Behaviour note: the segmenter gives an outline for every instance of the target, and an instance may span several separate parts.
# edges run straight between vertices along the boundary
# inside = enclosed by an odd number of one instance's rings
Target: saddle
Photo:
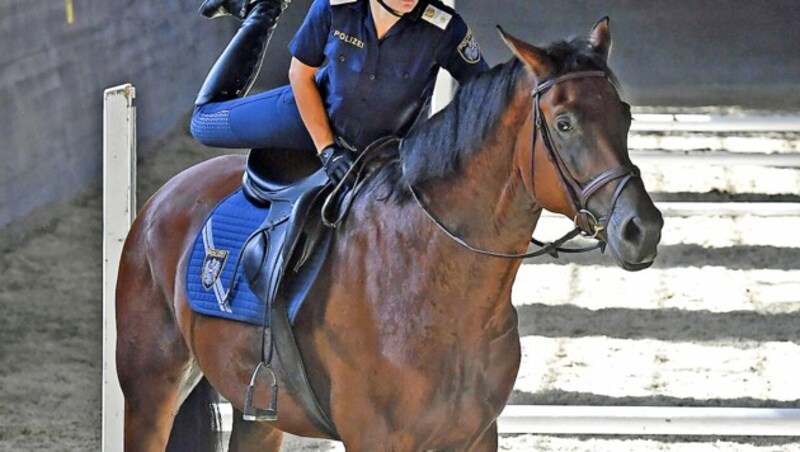
[[[242,250],[241,264],[251,289],[265,304],[264,336],[262,342],[262,361],[254,372],[245,398],[244,419],[254,421],[273,421],[277,419],[277,380],[271,368],[274,350],[288,376],[287,383],[290,391],[298,397],[309,417],[319,429],[337,439],[338,433],[316,398],[306,375],[303,364],[290,324],[289,305],[299,306],[301,300],[291,303],[295,298],[304,297],[316,279],[327,255],[332,236],[332,229],[323,226],[320,212],[326,193],[330,191],[329,180],[313,153],[303,153],[295,150],[253,149],[249,154],[242,186],[243,192],[250,202],[260,206],[269,206],[269,212],[263,224],[249,237]],[[256,378],[263,369],[272,376],[272,390],[270,407],[265,410],[257,408],[253,405]],[[293,319],[297,311],[296,306],[291,314]]]
[[[294,319],[300,304],[316,279],[329,251],[334,229],[344,218],[351,202],[363,186],[362,176],[373,174],[374,170],[398,158],[398,138],[386,137],[368,146],[356,160],[357,171],[353,188],[342,192],[332,187],[317,157],[311,152],[304,153],[293,150],[267,149],[252,149],[248,157],[242,189],[248,200],[258,206],[269,207],[269,212],[262,225],[246,241],[241,253],[241,264],[251,289],[258,298],[265,301],[264,332],[262,343],[262,361],[255,370],[247,390],[243,415],[245,420],[260,421],[273,421],[277,419],[277,379],[271,367],[274,350],[287,376],[288,388],[300,401],[308,417],[319,429],[335,439],[340,438],[334,425],[319,404],[304,370],[304,365],[291,329],[290,320]],[[256,379],[262,369],[272,376],[272,388],[270,407],[264,411],[253,406]],[[334,215],[333,222],[327,217]]]

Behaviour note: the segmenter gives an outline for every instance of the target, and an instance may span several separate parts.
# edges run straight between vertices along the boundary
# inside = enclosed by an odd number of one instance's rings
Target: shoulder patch
[[[475,38],[471,29],[469,29],[465,37],[458,47],[458,52],[465,61],[470,64],[477,64],[481,59],[481,53],[480,48]]]
[[[453,15],[443,10],[432,5],[428,5],[424,11],[422,15],[422,19],[434,25],[443,30],[445,30],[452,19]]]
[[[330,0],[330,4],[331,6],[335,6],[347,4],[355,3],[359,0]]]

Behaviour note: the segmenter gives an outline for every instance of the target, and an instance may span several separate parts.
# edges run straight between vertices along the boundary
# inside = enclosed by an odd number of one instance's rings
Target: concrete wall
[[[0,227],[39,206],[64,198],[101,180],[102,89],[128,81],[137,86],[140,152],[149,152],[155,139],[172,129],[190,110],[194,96],[208,70],[236,27],[235,21],[223,19],[207,21],[195,13],[200,0],[3,0],[0,4],[0,106]],[[800,3],[796,0],[681,0],[669,1],[609,0],[456,0],[458,9],[472,25],[490,63],[502,62],[511,56],[496,34],[495,23],[530,42],[541,44],[571,35],[585,34],[598,17],[611,15],[614,41],[612,64],[624,84],[627,99],[638,105],[742,105],[747,107],[800,110]],[[260,84],[261,89],[286,82],[289,55],[285,47],[307,11],[310,0],[295,0],[285,14],[268,53]],[[65,4],[74,4],[74,23],[67,24]]]
[[[66,6],[70,0],[3,0],[0,4],[0,109],[0,227],[38,206],[63,199],[79,190],[98,184],[102,177],[102,93],[105,88],[126,82],[133,82],[138,88],[139,138],[145,148],[160,134],[174,126],[176,119],[185,114],[206,70],[224,45],[232,30],[232,23],[202,21],[195,12],[197,7],[194,3],[181,0],[147,1],[121,0],[73,0],[73,22],[68,24]]]

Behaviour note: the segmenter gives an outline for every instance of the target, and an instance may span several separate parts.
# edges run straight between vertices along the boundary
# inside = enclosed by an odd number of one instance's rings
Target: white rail
[[[779,217],[800,217],[800,203],[788,202],[665,202],[657,202],[656,205],[665,217],[730,216]],[[561,215],[546,211],[542,214],[542,218],[565,218]]]
[[[556,434],[617,435],[757,436],[800,436],[800,409],[698,407],[642,407],[620,406],[556,406],[510,405],[505,408],[498,420],[498,431],[502,434]],[[219,404],[218,408],[222,419],[221,432],[231,432],[233,411],[229,404]]]
[[[631,150],[630,155],[632,160],[638,164],[642,163],[653,164],[685,162],[689,161],[693,164],[709,164],[730,166],[737,165],[763,166],[789,168],[800,168],[800,153],[739,153],[719,151],[669,151],[647,150]]]
[[[638,132],[645,131],[717,132],[800,132],[800,116],[795,115],[779,116],[745,116],[739,117],[696,114],[636,114],[630,130]]]
[[[720,216],[744,216],[748,215],[756,217],[800,217],[800,203],[786,202],[729,202],[725,203],[711,202],[704,203],[700,202],[661,202],[656,204],[666,217]]]
[[[740,408],[593,406],[507,406],[498,422],[499,433],[573,434],[634,435],[703,435],[726,436],[800,436],[800,409]]]
[[[123,451],[124,398],[117,379],[115,352],[116,348],[115,293],[119,263],[123,244],[136,210],[135,188],[136,160],[136,129],[135,88],[129,84],[106,89],[104,93],[103,148],[103,198],[104,214],[103,245],[104,249],[103,272],[103,352],[102,385],[102,450],[108,452]]]

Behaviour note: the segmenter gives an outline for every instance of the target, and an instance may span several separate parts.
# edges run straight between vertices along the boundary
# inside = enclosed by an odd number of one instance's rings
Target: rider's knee
[[[190,133],[199,143],[209,146],[225,146],[232,136],[229,121],[230,110],[224,110],[209,112],[203,106],[199,106],[194,109],[190,124]]]

